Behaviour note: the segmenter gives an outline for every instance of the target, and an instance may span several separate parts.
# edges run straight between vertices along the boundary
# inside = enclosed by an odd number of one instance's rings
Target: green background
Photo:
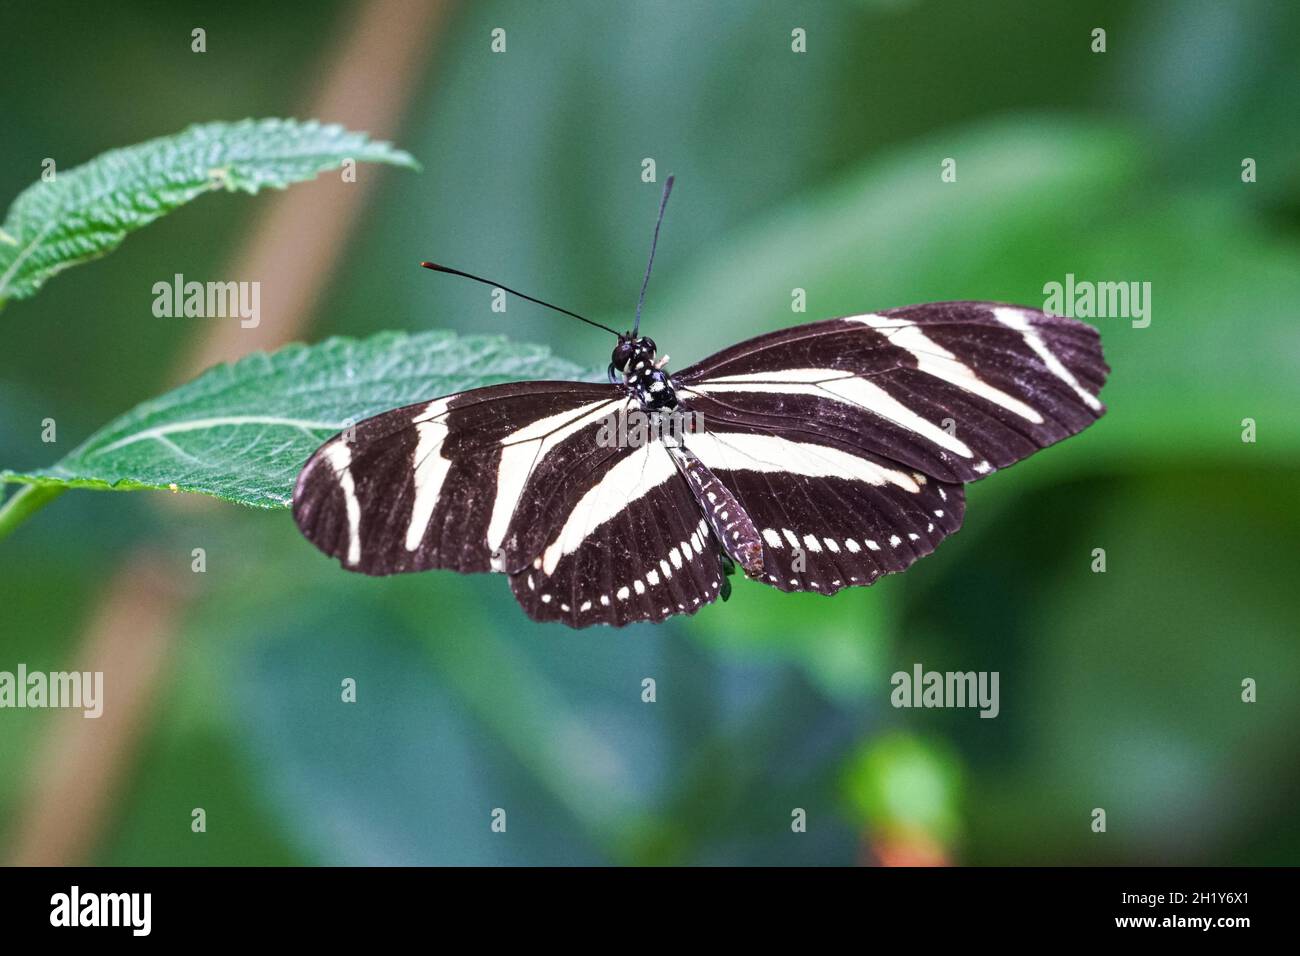
[[[1284,3],[839,2],[835,3],[467,3],[451,10],[394,139],[425,171],[384,171],[305,337],[401,330],[504,331],[592,367],[607,361],[607,337],[542,309],[491,313],[488,290],[414,268],[435,257],[625,327],[636,299],[660,186],[640,181],[642,158],[677,176],[644,323],[677,368],[734,341],[796,322],[923,301],[976,297],[1042,306],[1044,284],[1065,278],[1152,283],[1152,325],[1096,319],[1111,366],[1107,416],[1083,435],[969,489],[965,529],[904,575],[831,597],[784,595],[741,581],[730,602],[663,625],[579,632],[528,622],[499,578],[436,573],[379,581],[346,574],[301,540],[287,512],[158,507],[165,495],[70,492],[0,543],[0,668],[69,669],[106,583],[125,556],[147,541],[187,569],[194,546],[209,556],[177,623],[173,658],[116,796],[98,822],[92,863],[846,863],[935,857],[958,863],[1296,863],[1299,859],[1300,650],[1297,646],[1300,444],[1300,7]],[[144,2],[99,8],[50,2],[0,13],[0,192],[14,197],[52,156],[63,166],[203,120],[298,114],[349,4]],[[172,370],[211,321],[154,319],[151,285],[174,274],[222,279],[267,198],[205,198],[0,314],[0,464],[44,466],[115,415],[169,387]],[[999,671],[1002,714],[891,708],[889,675],[919,661],[928,669]],[[58,715],[0,711],[0,860]],[[39,440],[43,418],[58,420],[59,452]],[[208,53],[189,52],[192,27],[208,29]],[[358,703],[339,702],[341,678],[358,680]],[[507,53],[489,53],[489,30],[507,29]],[[807,289],[808,314],[791,315],[792,288]],[[209,832],[190,833],[190,810],[205,807]],[[791,28],[807,29],[807,54],[790,52]],[[489,831],[492,808],[508,810],[507,833]],[[1107,29],[1107,53],[1090,52],[1092,28]],[[1257,161],[1258,183],[1241,182],[1242,158]],[[939,181],[945,157],[957,159],[957,183]],[[792,808],[807,810],[807,833],[791,832]],[[1240,701],[1245,677],[1258,681],[1258,703]],[[1106,549],[1107,573],[1090,571],[1093,548]],[[657,680],[657,703],[641,702],[644,677]],[[1107,810],[1107,833],[1091,832],[1094,807]],[[1242,419],[1256,419],[1258,441],[1242,442]]]

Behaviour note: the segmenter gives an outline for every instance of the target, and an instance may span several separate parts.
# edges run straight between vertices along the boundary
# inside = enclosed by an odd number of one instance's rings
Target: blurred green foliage
[[[1098,319],[1112,371],[1106,418],[1081,436],[971,488],[965,529],[905,575],[829,598],[785,596],[742,582],[730,602],[660,627],[575,632],[528,623],[496,578],[434,574],[379,581],[347,575],[302,542],[286,513],[161,511],[146,495],[67,494],[0,545],[0,666],[70,667],[92,606],[122,553],[153,539],[184,565],[197,544],[209,554],[145,748],[95,859],[105,863],[848,863],[907,823],[963,863],[1283,863],[1300,859],[1297,597],[1300,359],[1299,9],[1282,2],[1031,3],[592,3],[464,3],[447,24],[397,141],[424,165],[422,177],[386,176],[313,323],[312,337],[440,327],[544,343],[583,366],[600,364],[609,345],[593,331],[540,311],[492,314],[486,290],[420,273],[420,257],[449,261],[624,326],[634,305],[659,187],[639,181],[642,157],[678,177],[644,321],[676,368],[721,345],[796,321],[951,297],[1042,303],[1044,283],[1076,277],[1152,282],[1152,326]],[[329,36],[306,30],[294,5],[139,3],[93,24],[57,3],[0,13],[0,59],[35,92],[6,104],[0,182],[21,189],[50,155],[69,163],[200,120],[297,113]],[[0,460],[21,469],[49,463],[38,422],[53,416],[69,448],[119,411],[163,390],[175,358],[203,328],[150,316],[151,283],[176,272],[217,278],[252,222],[251,202],[185,209],[7,313],[0,364]],[[929,669],[1000,671],[1002,713],[891,709],[889,675],[920,661]],[[0,847],[52,714],[29,711],[0,714]],[[313,5],[313,24],[342,20],[345,5]],[[209,29],[209,53],[188,52],[192,25]],[[508,28],[508,54],[489,53],[489,29]],[[340,677],[358,679],[358,703],[339,704]],[[208,834],[189,833],[190,808],[208,809]],[[491,808],[508,809],[508,834],[489,832]],[[808,289],[808,315],[790,314],[794,286]],[[791,27],[808,30],[808,53],[790,53]],[[1093,27],[1108,29],[1108,53],[1089,52]],[[1242,678],[1258,680],[1259,703],[1240,702]],[[1090,832],[1092,808],[1107,808],[1108,833]],[[958,159],[957,183],[939,182],[943,158]],[[1257,160],[1259,182],[1241,183],[1242,158]],[[790,832],[794,807],[807,810],[808,832]],[[1107,573],[1089,571],[1095,547],[1107,549]],[[1258,442],[1240,441],[1245,417],[1257,419]],[[645,676],[657,679],[657,702],[640,700]]]

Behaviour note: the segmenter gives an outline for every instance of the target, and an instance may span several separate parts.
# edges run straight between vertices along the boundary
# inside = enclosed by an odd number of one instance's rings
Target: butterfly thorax
[[[645,411],[662,411],[677,408],[678,402],[669,374],[663,369],[663,361],[656,361],[656,346],[652,339],[645,337],[634,337],[630,335],[622,336],[612,355],[611,378],[616,371],[623,373],[625,386]]]
[[[647,411],[671,410],[677,406],[678,400],[667,372],[639,361],[626,376],[626,385],[641,404],[642,408]]]

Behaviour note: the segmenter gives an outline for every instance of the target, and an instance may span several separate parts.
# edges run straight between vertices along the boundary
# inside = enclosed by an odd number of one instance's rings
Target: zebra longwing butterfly
[[[1028,308],[989,302],[962,301],[926,304],[821,321],[758,336],[671,374],[650,338],[639,335],[640,301],[633,331],[618,335],[607,384],[537,381],[474,389],[380,414],[327,441],[305,464],[294,491],[293,514],[305,537],[348,569],[376,576],[432,569],[505,573],[520,605],[531,618],[580,626],[655,621],[693,612],[729,593],[727,576],[734,568],[779,590],[830,594],[906,568],[962,525],[964,486],[1086,428],[1105,412],[1097,396],[1108,374],[1097,331],[1081,322]],[[633,416],[658,424],[684,414],[697,426],[682,432],[641,430],[645,440],[611,440]],[[426,262],[440,271],[480,278]]]

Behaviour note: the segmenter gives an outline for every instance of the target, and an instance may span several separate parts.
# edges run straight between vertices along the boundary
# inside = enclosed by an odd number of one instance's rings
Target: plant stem
[[[0,540],[5,537],[28,517],[63,493],[67,488],[55,485],[26,484],[4,502],[0,507]]]

